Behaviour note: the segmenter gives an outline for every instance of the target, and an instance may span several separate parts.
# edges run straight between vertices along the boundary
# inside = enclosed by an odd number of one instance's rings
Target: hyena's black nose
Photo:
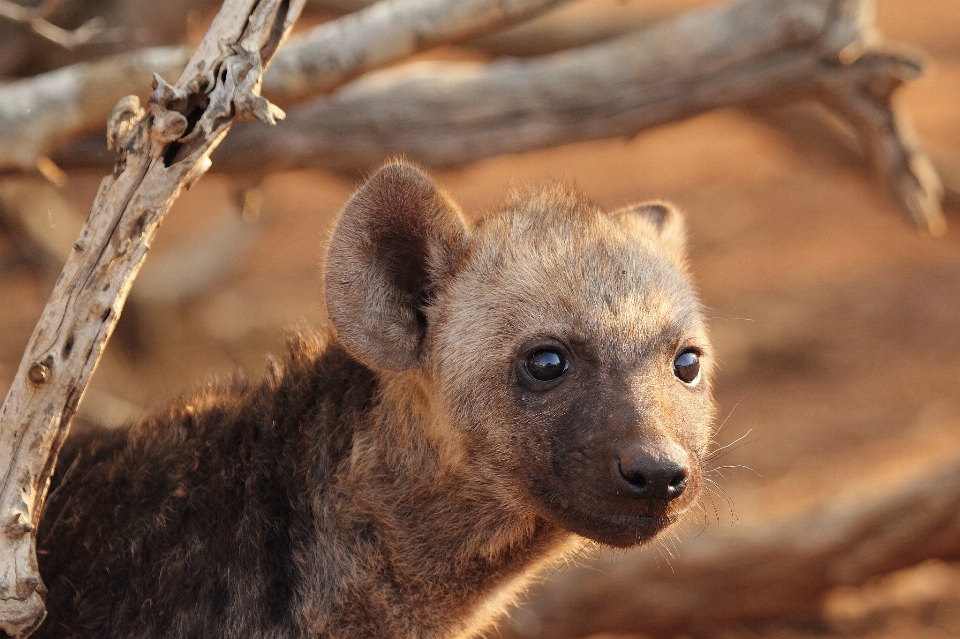
[[[622,455],[616,460],[615,469],[616,480],[621,488],[637,498],[671,500],[677,498],[684,492],[688,477],[688,469],[681,463],[671,458],[653,454],[645,450],[639,449]]]

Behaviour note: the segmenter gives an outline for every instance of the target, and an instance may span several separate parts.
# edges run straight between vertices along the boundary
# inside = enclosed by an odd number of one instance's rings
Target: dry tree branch
[[[443,42],[477,35],[529,18],[566,0],[429,0],[425,2],[385,0],[359,12],[319,26],[292,40],[278,55],[264,81],[264,93],[278,102],[326,91],[374,67],[388,63]],[[86,63],[79,63],[0,87],[0,170],[30,170],[58,144],[101,126],[112,105],[123,95],[140,95],[147,91],[145,70],[172,75],[185,65],[189,52],[183,47],[157,47]]]
[[[596,3],[590,2],[572,3],[568,10],[553,12],[521,24],[470,39],[466,44],[468,48],[495,56],[507,56],[526,57],[551,53],[566,49],[588,45],[622,35],[678,13],[678,8],[639,2],[632,3],[622,1],[617,3]],[[357,11],[372,4],[375,0],[308,0],[307,8],[336,15]]]
[[[917,227],[928,230],[935,235],[942,235],[945,230],[945,218],[930,213],[940,210],[944,197],[944,188],[930,160],[920,149],[917,137],[904,112],[893,108],[892,101],[894,92],[902,82],[918,77],[922,71],[918,61],[892,52],[867,54],[857,65],[865,71],[862,81],[855,83],[845,82],[836,74],[825,76],[817,96],[818,100],[851,126],[866,149],[876,172]]]
[[[25,7],[8,0],[0,0],[0,17],[29,26],[33,32],[50,41],[66,49],[72,49],[87,43],[111,41],[117,39],[117,29],[106,29],[103,19],[97,18],[91,19],[75,29],[71,30],[64,29],[55,25],[48,20],[49,15],[61,4],[63,0],[47,0],[38,7]]]
[[[475,63],[424,63],[362,79],[329,96],[293,110],[283,129],[273,136],[257,125],[240,129],[218,153],[218,167],[228,171],[249,168],[245,158],[256,156],[259,165],[274,168],[313,166],[350,170],[378,164],[384,157],[401,153],[432,166],[454,165],[505,153],[515,153],[578,141],[624,136],[711,109],[772,100],[818,100],[830,105],[856,130],[881,178],[888,184],[910,220],[920,229],[936,234],[944,232],[940,180],[889,100],[896,87],[921,73],[917,58],[882,48],[872,25],[872,1],[863,0],[747,0],[738,4],[693,12],[603,43],[531,59]]]
[[[292,41],[277,59],[271,72],[265,78],[264,93],[281,103],[296,100],[330,90],[367,71],[443,43],[459,41],[528,19],[567,0],[422,0],[414,4],[403,0],[388,0],[375,3],[354,13],[320,26]]]
[[[161,220],[180,191],[196,181],[210,166],[209,155],[236,120],[259,119],[273,123],[283,112],[258,95],[262,75],[302,8],[303,0],[227,0],[175,86],[155,75],[156,87],[144,110],[135,96],[125,98],[114,108],[108,128],[109,146],[121,156],[113,174],[104,179],[90,213],[26,349],[21,365],[0,409],[0,451],[11,451],[0,458],[0,629],[15,637],[27,637],[44,618],[44,588],[38,572],[34,536],[50,475],[76,409],[113,328]]]
[[[344,14],[358,11],[373,4],[378,0],[307,0],[307,8],[326,11],[334,13]]]
[[[913,223],[935,235],[944,231],[939,179],[917,146],[889,98],[898,85],[920,73],[920,62],[912,56],[885,49],[873,27],[871,0],[744,0],[738,4],[691,12],[602,43],[529,59],[508,59],[487,63],[423,63],[365,77],[328,96],[292,110],[282,130],[270,133],[255,125],[238,129],[217,153],[217,168],[232,171],[315,166],[346,170],[365,169],[396,153],[435,166],[454,165],[505,153],[515,153],[578,141],[632,135],[652,127],[715,108],[781,100],[818,100],[832,106],[857,131],[877,170]],[[57,159],[69,166],[86,166],[97,155],[81,144],[76,151],[62,150]]]

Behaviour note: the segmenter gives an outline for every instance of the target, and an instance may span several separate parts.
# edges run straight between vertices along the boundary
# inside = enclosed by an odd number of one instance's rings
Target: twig
[[[0,17],[29,26],[33,32],[50,41],[68,50],[88,43],[112,41],[117,39],[120,30],[114,29],[107,29],[102,18],[93,18],[75,29],[71,30],[64,29],[53,24],[47,19],[63,1],[61,0],[48,0],[36,8],[25,7],[8,0],[0,0]]]
[[[79,402],[122,309],[128,293],[161,220],[180,191],[196,181],[210,166],[209,155],[236,120],[260,119],[272,123],[283,113],[258,95],[261,77],[302,8],[303,0],[227,0],[176,85],[170,85],[155,75],[156,87],[144,110],[136,97],[125,97],[114,109],[107,130],[111,148],[121,155],[113,175],[104,179],[90,213],[26,349],[22,362],[0,410],[0,548],[0,629],[15,637],[26,637],[44,618],[43,596],[45,591],[37,569],[34,535],[50,474]]]

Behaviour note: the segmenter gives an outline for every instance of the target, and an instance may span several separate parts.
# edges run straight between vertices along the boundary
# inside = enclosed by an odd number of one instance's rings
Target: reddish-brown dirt
[[[940,239],[921,236],[910,227],[855,148],[804,107],[763,115],[734,110],[715,112],[626,139],[591,143],[490,160],[434,175],[472,213],[494,207],[509,186],[556,178],[570,180],[601,205],[614,207],[649,198],[666,198],[682,206],[689,220],[693,268],[708,311],[721,365],[716,394],[726,422],[721,443],[749,434],[729,462],[751,466],[726,482],[740,520],[791,512],[829,496],[834,487],[860,482],[865,468],[895,477],[960,447],[960,210],[948,209],[949,231]],[[264,200],[258,218],[249,221],[246,248],[210,285],[174,303],[139,299],[123,317],[80,412],[84,418],[118,422],[170,398],[185,386],[239,369],[258,376],[267,353],[281,348],[284,331],[299,322],[317,323],[322,311],[317,275],[322,240],[331,220],[357,183],[353,177],[306,171],[268,176],[258,188]],[[960,190],[960,4],[954,0],[883,0],[879,16],[880,29],[891,40],[918,46],[932,56],[927,76],[901,91],[899,102],[909,111],[926,148],[949,186]],[[815,635],[881,638],[960,637],[960,567],[936,561],[859,589],[833,593],[826,608],[830,624]],[[12,238],[0,234],[0,389],[9,385],[26,341],[52,285],[52,277],[17,259]],[[239,215],[237,179],[210,174],[177,202],[156,242],[141,281],[163,279],[162,267],[186,245]],[[64,191],[80,210],[90,206],[100,175],[74,174]],[[759,629],[717,629],[720,637],[808,637],[813,631],[784,626]],[[671,5],[664,0],[650,3],[658,9]]]

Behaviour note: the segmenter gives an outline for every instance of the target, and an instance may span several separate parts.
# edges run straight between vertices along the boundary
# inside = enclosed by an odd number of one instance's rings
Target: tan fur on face
[[[581,336],[589,336],[608,357],[636,358],[655,340],[668,340],[674,335],[661,333],[668,327],[684,330],[708,351],[708,344],[698,302],[685,274],[676,268],[685,261],[677,241],[682,222],[672,224],[666,250],[656,229],[637,221],[633,215],[608,216],[587,203],[580,195],[554,185],[535,196],[509,205],[503,212],[480,221],[471,238],[471,259],[437,305],[445,314],[431,318],[436,326],[431,345],[442,363],[445,353],[477,352],[489,359],[493,353],[503,354],[526,334],[565,332],[574,326]],[[458,377],[434,372],[434,376],[451,384]],[[709,351],[703,362],[709,373]],[[481,403],[488,397],[478,396],[473,399]]]
[[[490,480],[505,492],[514,491],[517,500],[528,499],[531,488],[524,481],[532,455],[540,457],[539,472],[545,472],[551,454],[548,442],[534,432],[526,432],[522,444],[516,443],[526,418],[516,407],[516,396],[509,391],[515,376],[517,350],[526,342],[540,338],[560,339],[606,370],[612,382],[623,387],[618,402],[629,404],[638,416],[633,433],[670,449],[684,448],[683,459],[695,459],[707,442],[713,409],[709,388],[712,360],[699,306],[685,273],[680,215],[657,204],[658,221],[648,224],[641,209],[612,217],[591,206],[575,193],[554,185],[530,197],[516,200],[499,213],[479,221],[471,236],[471,257],[451,284],[444,288],[429,318],[428,363],[454,420],[463,424],[487,447],[500,451],[501,473]],[[695,392],[680,386],[672,373],[672,359],[686,346],[701,351],[702,379]],[[537,416],[544,423],[561,420],[564,409],[545,407]],[[694,463],[695,481],[699,481],[699,462]],[[471,361],[464,371],[462,361]]]

